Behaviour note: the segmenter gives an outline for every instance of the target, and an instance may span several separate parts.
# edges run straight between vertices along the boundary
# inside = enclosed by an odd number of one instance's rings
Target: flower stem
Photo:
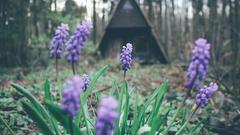
[[[58,60],[56,56],[55,69],[56,67],[56,82],[58,79]]]
[[[124,71],[124,82],[126,79],[126,71]]]
[[[191,96],[191,92],[193,88],[194,83],[196,80],[196,75],[193,80],[192,80],[190,85],[191,87],[186,90],[186,94],[184,100],[183,101],[185,105],[185,101],[187,100],[187,98]]]
[[[73,135],[74,131],[73,133],[73,121],[72,117],[69,117],[70,123],[70,135]]]
[[[73,75],[75,75],[76,74],[75,69],[75,65],[73,61],[72,63],[72,67]]]
[[[187,89],[185,95],[184,100],[183,98],[183,103],[181,104],[185,105],[185,103],[188,97],[190,97],[191,93],[191,89]]]

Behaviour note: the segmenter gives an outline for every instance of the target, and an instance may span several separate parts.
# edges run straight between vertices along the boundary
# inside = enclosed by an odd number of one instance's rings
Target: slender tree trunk
[[[163,35],[162,24],[163,20],[162,15],[162,0],[158,0],[159,8],[158,21],[159,26],[158,24],[159,29],[161,35],[162,33]],[[160,37],[161,39],[161,36]]]
[[[148,17],[151,22],[152,22],[154,18],[153,9],[152,0],[147,0],[148,12]]]
[[[184,0],[183,6],[185,7],[185,13],[184,24],[184,28],[183,37],[185,46],[183,52],[183,57],[185,58],[183,58],[185,61],[188,60],[189,56],[189,53],[186,51],[190,48],[188,48],[188,44],[187,44],[190,38],[190,30],[189,21],[188,14],[189,10],[187,9],[190,7],[186,6],[186,3],[188,3],[188,0]]]
[[[164,25],[165,29],[163,30],[165,30],[164,35],[164,47],[167,57],[169,57],[168,52],[168,7],[167,0],[164,1],[165,5],[165,13],[164,18],[165,22],[164,23],[165,27]]]
[[[93,0],[93,41],[95,45],[97,41],[97,28],[96,25],[97,27],[96,22],[96,0]]]
[[[192,4],[194,12],[193,21],[193,38],[195,39],[201,37],[205,36],[204,35],[205,29],[204,24],[204,20],[203,13],[204,13],[202,9],[203,9],[203,1],[201,0],[192,0]]]
[[[171,14],[171,20],[170,18],[171,22],[171,34],[172,38],[171,36],[172,42],[172,48],[176,48],[175,51],[175,57],[174,55],[175,59],[181,58],[179,56],[179,47],[176,41],[177,39],[178,34],[177,33],[176,28],[176,24],[175,11],[175,7],[174,0],[171,0],[171,5],[172,9]]]
[[[56,13],[57,10],[57,0],[54,0],[54,9]]]
[[[37,22],[38,22],[37,18],[38,14],[37,4],[36,1],[38,0],[33,0],[33,6],[32,10],[33,22],[34,32],[36,37],[39,37],[39,31]]]
[[[233,52],[233,68],[232,73],[233,79],[232,77],[233,82],[233,86],[237,87],[237,78],[236,80],[237,76],[236,73],[237,73],[239,61],[238,59],[239,51],[239,37],[240,39],[239,33],[240,29],[239,24],[239,0],[235,0],[234,3],[235,7],[234,8],[234,23],[235,27],[234,28],[236,29],[233,29],[234,33],[233,34],[232,52]],[[238,91],[239,92],[240,94],[240,91]]]
[[[218,24],[217,21],[218,23],[217,10],[217,0],[211,0],[207,2],[209,3],[208,4],[210,11],[208,31],[207,33],[208,41],[209,42],[211,43],[211,53],[212,59],[211,57],[213,65],[217,64],[216,63],[216,55],[215,57],[216,51],[216,29]]]

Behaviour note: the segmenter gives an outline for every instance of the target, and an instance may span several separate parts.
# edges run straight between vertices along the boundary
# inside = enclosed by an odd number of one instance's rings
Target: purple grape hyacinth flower
[[[101,101],[99,106],[97,110],[97,114],[96,129],[96,135],[111,135],[115,127],[115,122],[119,116],[118,111],[117,113],[118,104],[117,100],[115,98],[111,97],[104,97]]]
[[[83,79],[81,77],[77,76],[73,76],[71,79],[66,82],[66,87],[63,92],[63,97],[61,103],[62,110],[68,114],[69,114],[70,117],[73,118],[76,116],[78,111],[80,107],[80,96],[83,91],[83,85],[84,87]]]
[[[199,86],[202,80],[203,80],[206,78],[206,74],[208,69],[208,66],[210,58],[210,51],[209,53],[210,48],[210,44],[206,42],[208,41],[202,38],[200,38],[195,41],[195,43],[196,45],[192,52],[192,57],[191,62],[188,68],[187,75],[187,79],[184,87],[188,89],[189,90],[193,89],[197,89]]]
[[[132,44],[128,43],[127,42],[126,46],[123,46],[122,49],[120,56],[120,63],[122,68],[125,72],[131,68],[132,62],[132,52],[133,48]]]
[[[67,43],[67,47],[66,49],[65,56],[69,63],[70,62],[78,63],[78,58],[80,54],[81,48],[85,47],[84,46],[84,43],[87,39],[90,33],[90,29],[92,28],[92,23],[89,21],[83,21],[85,22],[81,22],[83,23],[77,27],[76,30],[73,35],[72,35]]]
[[[86,91],[89,85],[90,80],[88,75],[84,74],[81,76],[81,77],[83,81],[83,91]]]
[[[208,104],[209,100],[217,90],[218,89],[218,85],[215,83],[211,82],[209,86],[205,86],[201,89],[200,90],[196,97],[195,103],[200,107],[203,108]]]
[[[58,26],[55,32],[55,35],[52,40],[50,50],[50,58],[53,59],[53,58],[60,59],[61,57],[62,52],[64,48],[64,46],[67,40],[66,39],[66,38],[69,34],[69,29],[68,24],[65,24],[63,23],[59,26]]]

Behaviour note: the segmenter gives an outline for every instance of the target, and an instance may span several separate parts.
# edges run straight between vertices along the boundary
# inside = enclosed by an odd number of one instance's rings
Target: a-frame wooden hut
[[[105,29],[104,35],[100,41],[99,49],[104,57],[116,57],[119,53],[122,46],[129,42],[133,44],[134,48],[134,54],[135,58],[146,61],[153,60],[158,60],[162,63],[167,63],[168,61],[164,53],[160,43],[157,38],[155,33],[154,33],[152,25],[148,19],[141,10],[139,6],[135,0],[120,0],[120,1],[114,10],[112,15]]]

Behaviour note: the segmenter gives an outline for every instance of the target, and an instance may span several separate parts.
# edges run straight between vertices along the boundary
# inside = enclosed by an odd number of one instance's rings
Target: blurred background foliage
[[[185,63],[189,61],[190,57],[191,49],[194,45],[194,40],[199,37],[205,37],[211,43],[212,67],[212,77],[217,80],[221,81],[227,87],[229,92],[233,94],[233,89],[238,89],[236,94],[240,93],[239,87],[240,83],[240,47],[239,43],[240,25],[240,12],[239,8],[240,4],[240,0],[136,0],[138,4],[154,25],[154,30],[158,35],[158,37],[172,63]],[[61,22],[68,23],[72,31],[83,19],[92,19],[94,26],[91,39],[92,39],[91,45],[87,46],[88,50],[96,51],[98,43],[104,32],[104,26],[106,26],[107,22],[119,0],[16,0],[0,0],[0,67],[33,67],[40,66],[47,67],[49,62],[48,57],[48,51],[50,44],[51,38],[54,34],[54,30]]]

